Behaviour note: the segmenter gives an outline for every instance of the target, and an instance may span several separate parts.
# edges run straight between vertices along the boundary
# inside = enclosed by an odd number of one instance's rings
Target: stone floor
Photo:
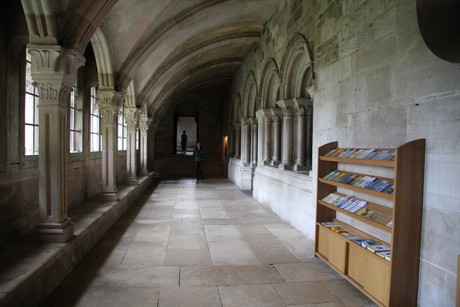
[[[281,220],[255,200],[242,192],[228,180],[206,180],[197,183],[193,180],[161,181],[155,188],[148,189],[143,195],[112,228],[48,298],[43,306],[254,306],[375,306],[369,300],[326,265],[313,256],[313,242]]]

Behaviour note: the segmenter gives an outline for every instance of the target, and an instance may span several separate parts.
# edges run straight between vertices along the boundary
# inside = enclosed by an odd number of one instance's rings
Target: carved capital
[[[124,114],[126,122],[127,125],[131,127],[134,126],[136,126],[138,122],[138,111],[136,107],[129,107],[125,106],[124,110]]]
[[[141,132],[141,134],[146,134],[148,129],[148,120],[149,120],[147,115],[140,115],[139,118],[139,128]]]
[[[54,83],[36,83],[35,85],[38,90],[40,96],[39,103],[39,107],[47,106],[58,105],[65,107],[67,106],[67,96],[71,90],[71,87],[66,86],[63,82],[56,82]]]
[[[36,84],[45,83],[63,83],[69,87],[73,86],[79,68],[84,65],[85,59],[78,50],[70,49],[65,49],[58,45],[48,45],[28,44],[28,51],[31,56],[32,61],[31,70],[32,79]]]

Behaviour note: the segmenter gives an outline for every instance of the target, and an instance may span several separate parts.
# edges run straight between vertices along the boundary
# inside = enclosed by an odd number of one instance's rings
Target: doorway
[[[197,124],[194,117],[177,117],[176,136],[176,154],[183,154],[181,145],[182,135],[184,131],[187,136],[187,139],[185,155],[193,155],[193,148],[195,147],[197,140]]]

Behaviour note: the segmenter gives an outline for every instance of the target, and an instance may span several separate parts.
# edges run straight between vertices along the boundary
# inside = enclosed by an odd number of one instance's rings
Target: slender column
[[[264,145],[264,156],[263,160],[264,165],[271,165],[271,151],[272,145],[271,141],[272,129],[272,121],[271,117],[265,116],[264,119],[264,141],[263,139]]]
[[[235,157],[236,159],[240,159],[240,145],[241,147],[240,140],[240,133],[241,129],[240,124],[238,121],[236,124],[235,122]]]
[[[313,119],[312,117],[313,113],[313,103],[314,102],[310,101],[306,109],[306,145],[306,168],[310,170],[311,170],[312,164],[312,139]]]
[[[36,234],[42,240],[49,242],[64,242],[73,236],[74,227],[68,217],[66,179],[66,161],[68,149],[67,137],[68,133],[68,120],[69,94],[74,83],[78,68],[84,64],[85,60],[78,51],[65,49],[57,45],[35,45],[31,44],[28,49],[32,59],[32,79],[39,92],[39,200],[39,221]]]
[[[257,165],[259,165],[263,164],[264,158],[264,122],[263,111],[259,109],[256,113],[257,123],[258,121],[257,138]]]
[[[257,151],[258,153],[258,123],[256,118],[252,118],[252,136],[251,140],[252,140],[251,160],[252,165],[256,167],[258,159],[257,161],[258,156]]]
[[[250,129],[251,122],[249,118],[244,118],[241,122],[242,129],[241,132],[241,142],[242,146],[241,151],[241,159],[244,165],[247,166],[250,164],[250,157],[251,139],[250,141],[251,133],[251,127]]]
[[[127,127],[127,159],[126,163],[127,167],[127,174],[126,183],[131,184],[138,184],[137,175],[136,147],[136,129],[138,122],[138,112],[137,107],[125,106],[125,116]]]
[[[279,166],[280,169],[292,169],[293,161],[293,119],[292,110],[288,108],[283,110],[283,124],[282,122],[283,127],[282,131],[283,135],[282,140],[283,141],[282,148],[282,162]]]
[[[98,92],[98,103],[102,121],[101,126],[102,150],[102,190],[100,196],[100,200],[105,201],[115,201],[119,199],[116,186],[117,156],[117,117],[119,110],[118,101],[121,97],[112,89],[100,89]]]
[[[140,176],[144,176],[148,175],[147,158],[147,139],[148,123],[148,119],[147,115],[142,114],[139,119],[140,139]]]
[[[305,169],[305,161],[306,143],[306,139],[305,134],[306,136],[305,125],[305,111],[302,107],[297,110],[297,138],[296,159],[294,169],[298,170]]]
[[[281,121],[280,116],[276,115],[272,117],[273,129],[273,145],[272,158],[271,165],[276,166],[278,166],[280,162],[280,151],[281,131]]]

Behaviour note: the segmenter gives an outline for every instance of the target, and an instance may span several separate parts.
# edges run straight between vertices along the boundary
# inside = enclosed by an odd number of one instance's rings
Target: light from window
[[[96,87],[92,87],[90,97],[90,152],[96,152],[101,150],[101,140],[100,125],[101,119],[98,108],[97,103],[97,91]]]
[[[118,118],[118,150],[126,150],[127,148],[127,126],[125,120],[124,113],[124,109],[123,107],[122,112],[119,113]]]
[[[39,151],[38,141],[39,139],[39,111],[38,113],[39,95],[35,87],[33,84],[31,74],[31,59],[30,54],[26,52],[26,75],[25,82],[26,80],[25,89],[25,104],[24,121],[25,125],[24,136],[24,149],[25,155],[38,155]]]
[[[136,128],[136,134],[135,132],[136,141],[135,139],[136,146],[136,150],[139,150],[140,139],[139,134],[140,136],[140,132],[139,128]]]
[[[79,101],[77,84],[75,84],[72,89],[70,96],[69,124],[70,130],[69,142],[70,148],[69,148],[71,153],[80,152],[82,151],[82,111],[81,104]]]

